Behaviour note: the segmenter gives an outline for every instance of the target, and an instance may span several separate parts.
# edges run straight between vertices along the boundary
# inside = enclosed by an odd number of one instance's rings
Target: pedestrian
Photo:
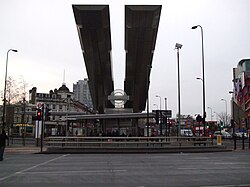
[[[3,156],[6,143],[6,139],[8,139],[8,137],[5,132],[5,130],[2,130],[2,133],[0,135],[0,161],[3,161]]]

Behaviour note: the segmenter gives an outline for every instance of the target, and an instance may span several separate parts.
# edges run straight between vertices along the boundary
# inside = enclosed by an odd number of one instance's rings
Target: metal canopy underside
[[[110,18],[108,5],[73,5],[73,10],[78,30],[82,50],[88,75],[90,88],[94,109],[98,109],[99,113],[103,113],[105,108],[113,108],[113,106],[108,100],[108,95],[114,90],[112,74],[111,49]],[[133,108],[133,112],[140,112],[145,109],[148,90],[147,83],[150,76],[150,70],[147,74],[147,66],[152,65],[153,53],[155,46],[159,22],[161,10],[161,5],[125,5],[125,39],[126,61],[126,69],[124,85],[124,90],[131,99],[126,103],[125,108]]]
[[[132,100],[128,101],[125,107],[129,108],[133,108],[133,112],[140,112],[145,109],[148,90],[147,81],[150,76],[150,70],[148,70],[148,65],[151,66],[152,64],[153,54],[155,47],[156,40],[159,22],[161,10],[161,5],[126,5],[125,8],[125,39],[126,61],[126,70],[124,86],[124,91],[129,95]]]
[[[102,119],[136,119],[134,118],[140,119],[147,118],[147,113],[125,113],[121,114],[104,114],[88,115],[75,115],[69,116],[68,115],[67,120],[72,121],[81,120],[85,120]],[[148,117],[151,118],[155,118],[155,113],[149,113]]]
[[[108,96],[114,89],[112,73],[111,43],[110,25],[109,6],[107,5],[73,5],[73,10],[77,27],[81,45],[86,67],[89,80],[89,85],[93,103],[94,109],[98,109],[99,113],[103,113],[104,108],[111,108],[114,106],[107,100]]]

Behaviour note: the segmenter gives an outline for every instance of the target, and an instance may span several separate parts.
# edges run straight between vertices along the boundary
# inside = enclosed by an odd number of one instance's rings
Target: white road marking
[[[34,172],[30,171],[32,172],[26,172],[22,174],[64,174],[79,173],[108,173],[112,172],[113,173],[122,172],[126,172],[129,170],[110,170],[106,169],[108,170],[80,170],[64,171],[48,171]]]
[[[22,170],[9,175],[4,177],[0,178],[0,182],[9,178],[16,175],[21,174],[28,171],[38,167],[54,161],[60,159],[69,155],[71,154],[66,154],[55,158],[42,163],[36,165]]]
[[[250,185],[250,184],[241,184],[237,185],[219,185],[213,186],[215,185],[211,186],[200,186],[203,187],[249,187]]]
[[[185,167],[181,168],[177,168],[177,169],[184,170],[198,170],[198,168],[194,168],[193,166],[193,168],[189,167],[183,168]]]

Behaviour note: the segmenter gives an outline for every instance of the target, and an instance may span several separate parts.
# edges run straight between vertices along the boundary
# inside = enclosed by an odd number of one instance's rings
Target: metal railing
[[[123,148],[121,147],[128,148],[135,147],[139,148],[151,147],[149,148],[166,147],[179,147],[202,146],[209,146],[213,145],[213,140],[209,137],[61,137],[55,136],[57,137],[47,137],[45,140],[45,147],[53,147],[76,148],[88,148],[92,147],[97,148],[118,148],[116,147]]]

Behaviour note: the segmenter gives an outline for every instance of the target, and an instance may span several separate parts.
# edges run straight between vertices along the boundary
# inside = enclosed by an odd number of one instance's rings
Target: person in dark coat
[[[0,161],[3,161],[3,156],[6,143],[6,139],[8,139],[8,137],[3,129],[2,132],[0,135]]]

